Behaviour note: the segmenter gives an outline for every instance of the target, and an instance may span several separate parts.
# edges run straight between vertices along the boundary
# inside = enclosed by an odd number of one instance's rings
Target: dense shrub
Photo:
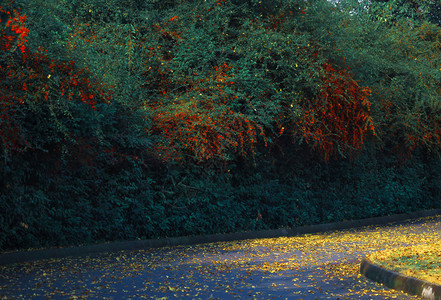
[[[196,1],[173,0],[163,1],[124,0],[50,1],[37,0],[21,2],[9,0],[0,11],[0,249],[71,245],[107,241],[278,228],[408,212],[424,208],[439,208],[440,92],[440,29],[436,22],[436,6],[424,6],[424,18],[416,17],[410,6],[403,12],[393,7],[385,16],[380,8],[394,3],[372,1],[371,5],[348,0],[333,4],[325,0],[255,1],[218,0]]]

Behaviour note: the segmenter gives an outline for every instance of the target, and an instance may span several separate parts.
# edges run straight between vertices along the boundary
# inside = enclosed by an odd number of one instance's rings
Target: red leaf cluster
[[[330,156],[338,150],[338,147],[348,148],[352,150],[360,151],[363,145],[364,139],[369,132],[375,135],[374,123],[370,111],[371,104],[368,99],[371,93],[370,89],[366,87],[362,87],[355,81],[347,70],[338,70],[328,63],[323,65],[323,87],[318,95],[311,99],[306,99],[300,100],[300,105],[304,110],[302,119],[296,128],[301,131],[306,141],[312,144],[314,148],[320,150],[324,157],[325,161],[329,160]]]

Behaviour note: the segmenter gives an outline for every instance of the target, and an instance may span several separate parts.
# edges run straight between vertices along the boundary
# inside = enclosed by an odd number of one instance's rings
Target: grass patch
[[[424,280],[441,285],[441,242],[429,244],[398,248],[376,252],[369,256],[370,261],[386,268],[405,275]]]

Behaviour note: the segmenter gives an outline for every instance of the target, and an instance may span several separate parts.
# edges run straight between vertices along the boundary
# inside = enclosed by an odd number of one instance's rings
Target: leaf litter
[[[441,242],[437,242],[423,245],[404,247],[381,251],[373,253],[367,257],[372,262],[376,264],[404,275],[424,280],[436,284],[441,285]]]
[[[401,223],[382,226],[371,226],[355,229],[297,236],[204,244],[192,246],[181,246],[101,254],[97,256],[74,257],[62,259],[48,259],[4,266],[0,266],[0,299],[30,298],[37,299],[55,298],[74,299],[100,298],[105,299],[125,298],[130,299],[233,299],[237,298],[258,299],[419,299],[368,280],[358,273],[362,258],[381,250],[388,250],[418,245],[422,246],[439,242],[441,230],[441,215]]]

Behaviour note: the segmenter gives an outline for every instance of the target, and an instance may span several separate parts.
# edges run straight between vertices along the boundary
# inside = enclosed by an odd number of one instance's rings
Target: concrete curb
[[[97,256],[103,253],[110,252],[115,252],[125,250],[135,250],[170,246],[187,245],[192,245],[208,243],[245,240],[249,239],[266,238],[272,238],[286,236],[294,236],[303,234],[325,232],[362,227],[372,225],[379,225],[419,218],[432,216],[441,215],[441,209],[436,209],[432,210],[426,210],[410,213],[348,221],[290,228],[286,229],[269,230],[207,235],[144,240],[126,241],[121,241],[78,247],[52,248],[40,250],[20,251],[0,254],[0,265],[5,265],[52,258],[61,258],[79,256]]]
[[[362,261],[360,267],[360,273],[369,279],[383,284],[388,287],[393,289],[402,291],[409,294],[416,295],[424,299],[441,300],[441,285],[436,284],[415,278],[406,276],[374,264],[365,258]]]

